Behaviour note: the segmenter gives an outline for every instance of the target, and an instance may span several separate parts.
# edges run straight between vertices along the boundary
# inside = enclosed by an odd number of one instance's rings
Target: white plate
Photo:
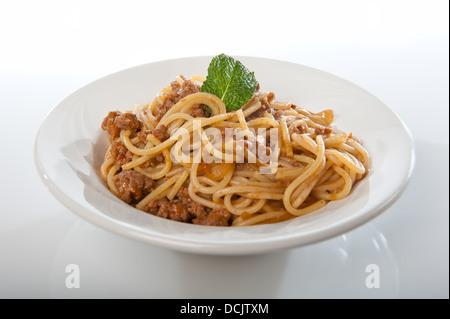
[[[414,157],[412,138],[404,124],[390,108],[372,94],[349,82],[328,73],[298,64],[268,59],[248,57],[236,57],[253,71],[263,90],[270,90],[276,93],[277,100],[289,100],[298,105],[316,111],[329,108],[335,111],[335,125],[340,129],[358,136],[371,155],[372,169],[369,175],[355,186],[350,195],[341,201],[331,202],[318,211],[306,216],[276,224],[234,228],[203,226],[175,222],[147,214],[129,206],[115,197],[104,185],[99,175],[99,170],[108,142],[100,127],[102,120],[110,110],[129,110],[136,104],[146,104],[177,75],[206,74],[211,57],[192,57],[151,63],[121,71],[95,81],[74,92],[54,107],[42,124],[35,141],[35,159],[37,170],[51,193],[63,204],[85,220],[112,232],[134,239],[180,251],[200,253],[229,255],[258,253],[308,244],[336,236],[367,222],[387,209],[400,196],[412,172]]]

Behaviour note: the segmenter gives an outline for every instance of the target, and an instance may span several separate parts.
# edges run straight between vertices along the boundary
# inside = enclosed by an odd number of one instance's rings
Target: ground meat
[[[180,76],[184,81],[181,87],[176,80],[171,83],[171,91],[166,92],[162,97],[164,99],[165,97],[164,103],[158,107],[156,117],[158,121],[166,114],[168,110],[180,100],[185,97],[191,94],[195,93],[200,92],[200,87],[189,80],[187,80],[182,76]]]
[[[180,90],[178,91],[179,99],[181,99],[191,94],[200,92],[200,88],[194,83],[189,80],[184,80],[183,84]]]
[[[319,127],[315,128],[315,131],[316,135],[330,135],[332,133],[332,129],[328,127]]]
[[[123,114],[119,111],[113,111],[108,113],[108,114],[104,119],[101,125],[101,127],[103,130],[108,132],[109,139],[112,141],[119,137],[121,129],[114,123],[115,118]]]
[[[206,113],[201,104],[194,104],[191,109],[191,113],[193,117],[206,117]]]
[[[264,116],[265,112],[271,114],[275,111],[270,107],[269,103],[270,103],[274,100],[275,96],[274,92],[270,92],[266,95],[262,99],[260,94],[255,94],[252,98],[247,104],[247,105],[251,105],[258,101],[261,103],[261,107],[247,117],[247,120],[252,120],[258,118],[260,118]]]
[[[162,199],[158,200],[152,200],[142,209],[146,212],[156,216],[176,221],[185,222],[190,222],[191,217],[188,211],[185,207],[181,205],[176,203],[170,202],[166,199]]]
[[[164,162],[164,157],[161,153],[159,154],[158,154],[154,157],[140,165],[140,167],[145,169],[146,168],[151,167],[155,168],[156,167],[160,164]]]
[[[188,209],[188,210],[193,216],[194,217],[203,216],[201,215],[207,214],[207,207],[200,204],[191,199],[188,192],[188,188],[181,188],[176,197],[178,202]]]
[[[269,112],[270,114],[271,110],[269,103],[266,96],[265,98],[264,96],[264,98],[260,100],[261,104],[261,109],[263,109],[268,112]]]
[[[132,170],[126,170],[114,176],[114,182],[118,190],[120,195],[120,199],[129,204],[134,205],[150,193],[154,184],[154,180],[136,171]]]
[[[147,143],[147,135],[151,133],[151,131],[149,130],[144,130],[146,131],[141,131],[137,133],[137,136],[142,143]]]
[[[120,136],[120,132],[122,129],[131,130],[139,129],[143,124],[138,120],[134,114],[130,113],[123,113],[119,111],[113,111],[108,113],[108,115],[104,119],[101,126],[103,130],[108,132],[109,138],[111,142],[116,139]]]
[[[170,136],[165,125],[160,125],[155,129],[150,132],[158,139],[158,140],[162,142],[168,139]]]
[[[157,129],[151,130],[147,130],[136,133],[140,141],[144,143],[147,143],[147,135],[149,134],[153,134],[158,140],[162,142],[168,139],[170,136],[165,125],[161,125],[156,128]]]
[[[118,116],[114,119],[114,123],[118,128],[126,130],[134,130],[138,129],[142,127],[142,123],[138,120],[135,114],[131,113],[125,113]]]
[[[273,110],[272,114],[275,120],[279,121],[281,118],[283,114],[283,111],[281,110]]]
[[[127,163],[131,161],[133,157],[133,153],[128,150],[125,145],[121,142],[113,142],[111,145],[111,155],[114,159],[115,163],[122,165]]]
[[[265,108],[262,107],[260,108],[251,114],[247,117],[247,121],[248,121],[259,118],[263,117],[265,113]]]
[[[306,123],[302,122],[304,123],[301,123],[295,127],[294,128],[292,133],[294,133],[303,134],[307,132],[307,127]]]
[[[199,216],[192,220],[192,223],[195,224],[213,226],[228,226],[231,215],[226,209],[213,209],[212,211],[206,214]]]
[[[216,226],[229,226],[231,215],[226,209],[212,209],[202,205],[192,200],[189,195],[187,188],[182,188],[173,200],[169,202],[167,199],[151,200],[143,209],[145,212],[164,218],[172,220],[203,225]]]

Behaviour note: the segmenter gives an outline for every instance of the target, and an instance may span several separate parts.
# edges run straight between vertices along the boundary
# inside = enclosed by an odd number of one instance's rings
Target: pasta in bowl
[[[218,254],[248,254],[307,244],[335,236],[362,224],[381,213],[399,197],[411,173],[413,155],[411,138],[405,126],[390,108],[374,96],[349,82],[324,72],[288,62],[256,58],[238,58],[254,71],[259,84],[274,91],[255,89],[250,98],[239,109],[227,110],[224,100],[214,94],[203,91],[205,78],[197,75],[188,79],[174,74],[197,74],[208,67],[212,57],[199,57],[157,62],[122,71],[93,82],[72,94],[55,107],[43,123],[36,139],[35,156],[38,171],[51,192],[70,209],[88,221],[116,233],[149,243],[184,251]],[[210,227],[210,225],[227,226],[257,225],[250,227]],[[284,79],[275,81],[274,71]],[[135,192],[125,190],[134,183]],[[278,133],[277,138],[271,138],[270,131]],[[162,88],[153,100],[148,98]],[[142,183],[133,180],[135,174]],[[109,111],[118,111],[108,117]],[[53,134],[58,129],[63,134]]]
[[[333,121],[333,112],[329,110],[314,113],[291,102],[277,102],[273,91],[260,92],[258,83],[252,97],[240,109],[227,111],[224,101],[215,95],[202,91],[204,77],[197,75],[187,79],[181,74],[149,103],[142,106],[137,105],[130,112],[111,111],[103,121],[101,128],[107,131],[111,142],[101,168],[102,176],[113,193],[127,203],[147,213],[173,220],[203,225],[226,226],[242,226],[277,222],[304,215],[324,207],[328,201],[342,199],[350,193],[353,184],[365,176],[370,168],[370,156],[357,138],[342,132],[337,132],[330,126]]]

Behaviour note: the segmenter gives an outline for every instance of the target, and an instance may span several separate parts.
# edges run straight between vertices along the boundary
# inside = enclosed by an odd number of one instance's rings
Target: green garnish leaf
[[[200,91],[213,94],[220,98],[225,103],[227,111],[237,110],[247,103],[252,97],[258,84],[256,80],[253,72],[251,72],[240,62],[231,57],[224,54],[221,54],[213,58],[208,68],[208,74]]]

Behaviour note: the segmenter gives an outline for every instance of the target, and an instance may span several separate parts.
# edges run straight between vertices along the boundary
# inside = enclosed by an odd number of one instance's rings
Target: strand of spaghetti
[[[306,199],[308,197],[315,186],[317,182],[320,178],[320,175],[311,175],[305,182],[301,184],[298,188],[300,191],[299,195],[297,197],[293,196],[294,198],[292,205],[294,208],[298,208]],[[323,169],[322,172],[326,172]]]
[[[317,145],[314,141],[309,135],[305,134],[300,134],[302,135],[299,135],[301,141],[303,141],[305,146],[309,151],[316,155],[317,155]]]
[[[153,179],[159,179],[165,176],[171,169],[172,165],[172,161],[170,155],[170,153],[168,149],[162,149],[162,154],[164,158],[164,165],[163,167],[156,170],[153,169],[149,170],[145,170],[138,167],[135,167],[135,169]],[[154,145],[158,145],[162,143],[152,134],[148,134],[150,135],[147,135],[147,139],[150,143]]]
[[[160,120],[160,122],[158,125],[164,124],[165,119],[174,113],[181,112],[185,111],[191,107],[196,104],[204,104],[208,106],[212,111],[214,115],[225,114],[226,112],[226,108],[224,102],[219,98],[215,95],[203,92],[198,92],[200,93],[195,93],[191,94],[180,100],[173,106],[168,110]]]
[[[240,176],[253,178],[259,181],[264,182],[270,182],[270,178],[269,180],[266,176],[262,175],[255,171],[251,171],[245,170],[243,171],[239,170],[235,170],[234,175],[235,176]]]
[[[218,182],[214,181],[209,178],[208,178],[205,176],[198,176],[198,179],[200,183],[210,185],[210,186],[214,186],[218,184]]]
[[[307,125],[304,119],[305,118],[299,118],[301,119],[296,119],[289,123],[288,131],[291,132],[289,133],[295,132],[299,125],[300,126],[305,127]]]
[[[171,177],[175,175],[177,175],[185,171],[186,169],[184,167],[180,166],[173,166],[171,170],[171,171],[166,174],[166,177]]]
[[[324,167],[325,172],[321,177],[318,182],[317,185],[321,185],[327,181],[329,181],[331,177],[335,172],[332,167],[333,167],[334,164],[330,161],[327,161],[326,164],[325,169]],[[317,187],[319,186],[315,186]]]
[[[175,113],[166,118],[165,122],[163,123],[166,128],[168,128],[168,131],[169,135],[173,135],[172,134],[175,130],[181,126],[181,123],[174,123],[174,125],[169,125],[174,121],[182,119],[182,120],[189,121],[193,120],[193,116],[190,115],[185,113]]]
[[[144,130],[150,130],[155,128],[155,122],[150,120],[148,116],[147,111],[143,111],[141,110],[136,113],[136,115],[137,119],[141,121],[144,125]]]
[[[231,205],[232,203],[233,207],[240,208],[244,208],[250,205],[253,201],[253,199],[244,197],[239,197],[238,199],[234,200],[232,200],[232,196],[234,196],[230,194],[224,196],[230,196],[231,198]]]
[[[113,193],[115,195],[118,197],[120,196],[119,192],[113,180],[113,178],[116,173],[119,169],[119,165],[115,164],[110,169],[107,176],[107,183],[109,187]]]
[[[365,167],[354,158],[351,154],[347,153],[339,152],[338,150],[334,149],[327,149],[326,152],[327,155],[332,155],[336,158],[342,163],[359,174],[364,174],[365,172]]]
[[[173,116],[174,116],[175,119],[173,119],[169,122],[171,122],[171,125],[168,126],[168,132],[170,135],[178,128],[188,121],[189,121],[195,118],[194,117],[186,113],[176,113],[169,116],[169,118]],[[166,127],[168,125],[167,123]]]
[[[240,109],[236,111],[236,112],[240,126],[242,130],[246,131],[248,130],[248,126],[245,119],[244,115],[241,109]]]
[[[247,124],[250,127],[266,127],[264,126],[278,128],[280,125],[277,121],[268,117],[262,117],[264,118],[259,118],[248,121]]]
[[[293,152],[292,145],[290,137],[286,123],[286,118],[283,117],[280,122],[281,133],[284,146],[285,146],[285,148],[284,152],[286,156],[292,158],[293,156]]]
[[[252,214],[258,212],[264,205],[266,201],[263,199],[258,199],[256,203],[252,206],[250,206],[243,208],[235,208],[231,203],[231,199],[232,195],[230,194],[225,196],[224,197],[224,207],[231,213],[235,215],[240,215],[243,213]]]
[[[277,110],[286,110],[291,109],[291,105],[293,104],[289,103],[279,103],[275,102],[270,104],[270,107]]]
[[[284,216],[286,216],[286,211],[272,211],[274,212],[269,212],[256,215],[244,220],[243,219],[238,217],[238,218],[233,221],[232,226],[248,226],[253,225],[260,224],[266,221],[273,220],[281,219]]]
[[[127,163],[122,165],[122,170],[128,170],[141,165],[146,162],[152,158],[152,156],[141,156]]]
[[[155,180],[161,179],[163,177],[170,171],[172,164],[172,162],[170,158],[170,152],[166,149],[162,151],[162,153],[164,157],[164,165],[161,169],[160,165],[155,169],[143,169],[140,167],[134,167],[134,171],[135,170]]]
[[[310,164],[314,162],[314,160],[311,156],[294,154],[293,158],[297,161],[300,162]]]
[[[167,193],[167,197],[171,202],[175,196],[178,192],[188,177],[189,176],[189,172],[186,170],[184,170],[179,176],[179,178],[170,190],[168,194]]]
[[[303,166],[305,167],[295,168],[284,169],[278,168],[275,177],[277,180],[286,180],[290,181],[296,178],[303,173],[307,168],[307,166]]]
[[[302,183],[307,179],[314,174],[318,174],[317,172],[323,168],[325,164],[325,148],[323,140],[320,135],[316,137],[317,147],[318,149],[316,161],[312,164],[309,167],[304,173],[297,178],[287,187],[283,197],[283,203],[286,210],[290,213],[297,216],[303,215],[310,211],[311,208],[296,209],[292,205],[291,200],[291,196],[294,190]],[[316,205],[321,206],[321,202],[324,206],[325,204],[320,201],[310,206]]]
[[[142,210],[146,204],[147,205],[150,201],[150,200],[155,199],[162,193],[165,191],[178,180],[179,176],[173,176],[166,181],[160,185],[149,194],[136,205],[136,208]]]
[[[347,142],[350,146],[354,148],[362,155],[363,159],[364,160],[362,162],[367,171],[368,170],[370,169],[371,163],[370,157],[367,151],[360,143],[353,139],[348,139]]]
[[[313,124],[310,126],[315,127],[314,124],[318,124],[322,126],[327,126],[328,124],[326,120],[322,117],[311,112],[305,109],[297,109],[297,112],[303,115],[307,116],[308,120],[312,123],[308,123],[308,125]]]
[[[102,163],[100,170],[102,178],[106,181],[108,177],[108,175],[109,169],[111,165],[114,165],[114,159],[112,158],[110,158],[106,160]]]
[[[245,183],[245,186],[268,187],[266,188],[283,188],[283,187],[280,183],[276,182],[263,182],[243,181],[238,179],[234,177],[233,177],[230,182],[230,185],[236,186],[243,186],[243,182]]]
[[[259,109],[261,108],[261,102],[257,102],[253,104],[244,109],[243,107],[242,110],[244,117],[248,117],[251,114],[255,112]]]
[[[320,169],[315,173],[305,180],[305,181],[295,188],[293,192],[292,191],[291,199],[294,199],[292,205],[294,208],[298,208],[303,202],[309,194],[311,190],[317,183],[326,172],[326,170],[327,162],[326,161],[324,167],[320,167]]]
[[[213,199],[216,203],[219,199],[219,198],[227,194],[238,194],[240,195],[244,193],[258,193],[262,192],[267,193],[282,193],[285,191],[282,189],[273,189],[264,187],[250,186],[240,185],[242,186],[232,186],[221,189],[217,191],[213,194]]]
[[[335,133],[337,134],[332,134],[324,140],[324,141],[326,148],[330,148],[335,147],[339,145],[345,144],[347,140],[347,135],[344,133]]]
[[[313,193],[319,195],[316,197],[323,199],[335,201],[335,200],[339,200],[347,196],[350,192],[352,188],[352,183],[350,175],[343,169],[340,167],[334,166],[333,168],[338,174],[342,176],[343,183],[343,187],[341,186],[342,189],[338,192],[335,193],[321,192],[314,191]]]
[[[295,168],[303,166],[294,159],[295,158],[291,158],[284,156],[280,156],[278,160],[280,168]]]
[[[283,196],[283,194],[268,193],[262,192],[258,192],[260,193],[242,193],[241,195],[247,198],[256,199],[279,200],[282,200]]]
[[[347,152],[350,153],[355,156],[360,155],[357,150],[346,143],[342,143],[330,148],[334,148],[338,150],[342,150]]]
[[[339,166],[343,166],[343,164],[332,152],[328,152],[329,150],[328,148],[325,152],[326,159],[334,164],[334,165]]]
[[[296,187],[291,196],[291,200],[293,197],[294,199],[292,206],[297,209],[306,199],[309,195],[312,189],[314,188],[327,172],[329,168],[334,164],[330,162],[326,161],[325,162],[316,173],[311,176],[303,182],[297,187]]]
[[[303,115],[298,113],[297,111],[293,110],[284,110],[283,112],[282,110],[284,116],[290,116],[294,117],[298,119],[307,118]]]
[[[223,205],[201,197],[196,194],[197,190],[194,187],[193,183],[191,182],[188,187],[188,192],[191,199],[200,204],[213,209],[219,209],[223,208]]]
[[[224,177],[217,185],[209,187],[201,185],[198,179],[197,174],[199,163],[193,163],[190,174],[190,182],[195,188],[197,190],[205,194],[212,194],[223,188],[228,184],[231,179],[233,175],[234,169],[234,165]]]
[[[354,184],[357,178],[357,176],[360,176],[360,174],[357,174],[355,171],[351,170],[347,167],[345,167],[345,170],[349,175],[350,176],[352,185]]]
[[[343,178],[340,178],[335,180],[320,184],[314,188],[314,192],[321,192],[326,193],[324,192],[331,193],[340,188],[344,185],[345,181]],[[337,171],[334,169],[338,166],[333,166],[332,169],[333,172]],[[326,199],[328,198],[322,197],[318,197],[321,198]]]
[[[240,124],[235,122],[226,121],[223,121],[215,123],[215,127],[220,128],[239,128],[240,126]]]
[[[162,102],[159,95],[162,94],[162,90],[160,93],[155,96],[150,104],[147,109],[147,113],[148,111],[154,118],[154,115],[153,114],[156,107],[157,106],[162,103]],[[170,86],[169,87],[170,89]]]
[[[291,135],[291,139],[299,146],[303,149],[307,151],[316,155],[315,151],[316,151],[314,147],[310,144],[307,141],[305,137],[307,135],[303,134],[293,133]]]

